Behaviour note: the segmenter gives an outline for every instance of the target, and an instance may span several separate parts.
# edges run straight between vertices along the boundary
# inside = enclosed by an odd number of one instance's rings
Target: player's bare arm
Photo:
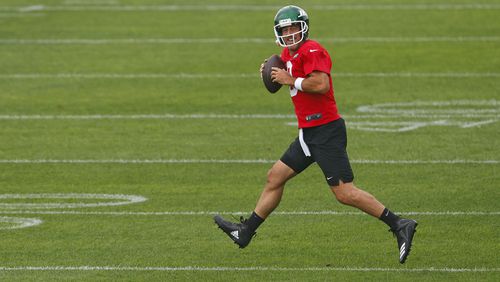
[[[328,91],[330,87],[328,74],[318,71],[314,71],[306,77],[302,82],[302,86],[303,92],[312,93],[324,94]],[[273,71],[271,72],[271,76],[274,82],[277,82],[281,84],[286,85],[294,86],[296,78],[292,77],[286,70],[272,67]]]

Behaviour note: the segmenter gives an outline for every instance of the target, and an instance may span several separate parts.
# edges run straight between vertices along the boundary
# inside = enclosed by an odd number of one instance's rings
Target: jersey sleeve
[[[304,53],[305,55],[303,61],[303,65],[304,75],[308,75],[314,71],[320,71],[326,73],[330,75],[332,64],[331,59],[329,55],[326,50],[322,49],[311,49]]]

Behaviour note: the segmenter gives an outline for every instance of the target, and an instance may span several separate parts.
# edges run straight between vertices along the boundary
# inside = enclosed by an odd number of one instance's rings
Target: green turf
[[[293,109],[286,88],[274,95],[266,94],[257,72],[262,59],[281,50],[273,45],[272,19],[281,1],[213,0],[202,5],[235,5],[236,9],[157,11],[102,11],[91,7],[167,5],[200,5],[199,1],[166,1],[2,0],[0,7],[0,194],[72,193],[140,195],[148,200],[131,205],[41,210],[0,208],[0,281],[186,281],[307,281],[496,281],[500,279],[499,169],[500,151],[498,109],[500,82],[500,1],[480,1],[491,8],[457,7],[478,2],[443,0],[433,9],[375,9],[381,5],[437,5],[432,1],[370,1],[362,4],[343,1],[298,1],[311,16],[311,37],[320,39],[334,59],[333,70],[336,100],[348,124],[349,152],[358,184],[396,212],[431,212],[411,215],[420,223],[411,254],[405,266],[399,264],[396,243],[384,224],[361,213],[336,201],[316,164],[288,183],[281,206],[258,231],[258,235],[247,249],[239,250],[211,221],[212,212],[251,213],[273,161],[278,159],[297,134],[293,118],[232,119],[211,117],[194,119],[130,118],[134,115],[274,115],[293,115]],[[449,115],[432,118],[409,116],[371,118],[357,109],[363,105],[414,102],[465,102],[489,101],[489,105],[457,107],[476,110],[474,118],[457,111],[456,105],[430,107],[434,116],[440,110],[456,111]],[[267,163],[11,163],[15,160],[260,160]],[[358,122],[425,122],[442,120],[456,124],[435,125],[402,132],[363,131],[355,128]],[[93,203],[108,200],[75,198],[69,199],[0,199],[0,204]],[[117,41],[104,44],[38,44],[18,41],[27,40],[109,40],[136,39],[136,44]],[[9,267],[139,267],[135,270],[5,270]],[[476,161],[480,163],[366,164],[362,160]],[[4,218],[40,218],[41,225],[18,229]],[[58,10],[18,11],[33,5],[86,8],[78,11]],[[320,5],[346,5],[367,4],[372,8],[354,9],[325,9]],[[150,39],[194,39],[193,43],[169,43],[139,42]],[[82,119],[94,115],[120,115],[126,118]],[[244,43],[233,40],[242,38],[265,39],[269,41]],[[318,212],[333,211],[341,214],[290,214],[286,212]],[[485,125],[462,128],[463,123],[489,121]],[[147,77],[98,77],[102,75],[143,75]],[[195,40],[217,38],[223,42],[201,43]],[[176,270],[146,270],[150,267],[181,268]],[[211,268],[207,270],[181,269],[187,267]],[[178,78],[177,74],[201,75]],[[169,215],[164,212],[193,213]],[[376,72],[387,76],[368,76]],[[454,273],[443,269],[463,270]]]

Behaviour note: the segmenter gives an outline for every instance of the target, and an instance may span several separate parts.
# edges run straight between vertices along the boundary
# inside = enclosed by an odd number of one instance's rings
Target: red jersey
[[[290,93],[295,109],[299,128],[304,128],[317,126],[325,124],[340,118],[334,97],[334,90],[330,71],[332,66],[332,62],[328,53],[317,41],[306,40],[293,56],[290,55],[288,48],[284,48],[281,54],[281,58],[285,63],[287,67],[287,71],[294,77],[301,77],[305,78],[314,71],[320,71],[328,74],[329,78],[330,89],[325,93],[321,94],[317,93],[309,93],[300,91],[291,85],[290,89]]]

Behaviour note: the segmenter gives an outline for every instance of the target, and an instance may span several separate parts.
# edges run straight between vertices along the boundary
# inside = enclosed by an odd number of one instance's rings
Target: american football
[[[272,67],[276,67],[280,68],[285,69],[286,67],[284,63],[278,55],[272,55],[264,64],[264,66],[262,72],[262,79],[265,86],[267,90],[271,93],[275,93],[283,86],[280,84],[272,81],[271,75]]]

